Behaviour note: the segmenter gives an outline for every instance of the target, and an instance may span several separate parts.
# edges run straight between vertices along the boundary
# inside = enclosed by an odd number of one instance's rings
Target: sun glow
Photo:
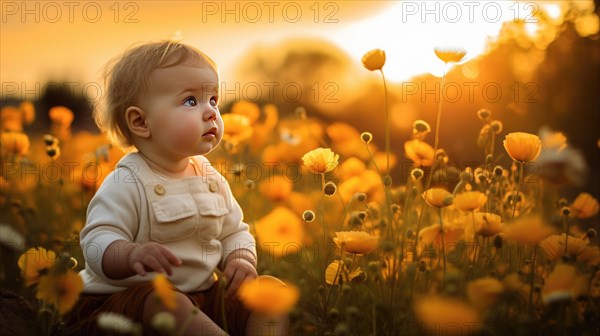
[[[485,52],[487,42],[497,37],[504,22],[520,19],[535,24],[536,19],[533,15],[536,11],[541,10],[540,6],[514,1],[483,2],[413,1],[404,1],[391,7],[383,13],[341,29],[330,37],[359,62],[366,51],[376,48],[380,48],[386,51],[388,61],[384,68],[387,77],[393,81],[402,81],[424,72],[439,76],[443,75],[444,65],[435,55],[433,51],[435,47],[459,47],[468,51],[464,62]],[[553,16],[557,15],[556,10],[560,11],[560,7],[553,7]]]

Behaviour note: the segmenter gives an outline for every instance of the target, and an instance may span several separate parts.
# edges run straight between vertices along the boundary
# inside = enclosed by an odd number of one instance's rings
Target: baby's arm
[[[177,266],[181,265],[181,260],[174,255],[168,248],[158,243],[150,242],[143,244],[132,243],[125,240],[117,240],[109,245],[106,252],[109,255],[122,255],[127,257],[116,260],[112,260],[104,257],[102,267],[106,276],[112,279],[118,280],[126,278],[137,274],[141,276],[145,275],[147,271],[156,271],[160,273],[166,273],[170,276],[172,273],[171,265]]]

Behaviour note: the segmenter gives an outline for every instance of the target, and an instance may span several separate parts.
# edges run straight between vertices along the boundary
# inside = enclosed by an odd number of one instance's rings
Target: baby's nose
[[[210,105],[206,107],[203,114],[203,119],[204,121],[208,121],[215,120],[217,115],[217,111]]]

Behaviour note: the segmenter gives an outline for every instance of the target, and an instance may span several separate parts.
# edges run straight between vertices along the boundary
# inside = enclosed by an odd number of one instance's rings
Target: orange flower
[[[332,285],[336,285],[340,284],[341,279],[343,283],[351,281],[360,276],[364,273],[360,267],[349,273],[346,267],[343,262],[336,260],[329,264],[326,270],[325,279],[327,284]]]
[[[62,274],[52,274],[42,277],[35,297],[50,305],[55,306],[58,310],[59,314],[63,315],[71,310],[77,301],[80,294],[83,288],[83,282],[80,276],[72,270],[68,269],[66,273]]]
[[[576,217],[583,219],[592,217],[598,214],[600,208],[598,200],[588,193],[580,193],[572,204],[571,207]]]
[[[6,106],[0,110],[0,131],[19,132],[23,130],[22,126],[23,122],[23,118],[21,110],[12,106]]]
[[[442,246],[442,227],[438,224],[434,224],[422,229],[419,234],[419,238],[420,242],[418,246],[419,253],[423,252],[423,249],[426,245],[433,244],[435,248]],[[461,224],[454,223],[449,225],[444,224],[443,234],[444,232],[444,250],[448,253],[456,247],[458,241],[463,238],[465,231]]]
[[[240,287],[238,291],[238,295],[243,304],[248,308],[254,311],[265,314],[270,315],[284,314],[290,311],[298,301],[300,294],[299,290],[295,286],[286,284],[280,280],[274,277],[266,275],[262,275],[253,280],[244,282]]]
[[[473,214],[473,216],[465,216],[464,220],[465,224],[465,232],[468,237],[472,238],[474,234],[478,234],[484,237],[491,237],[502,232],[505,226],[502,224],[501,217],[497,215],[492,213],[482,212],[478,212]],[[474,228],[473,225],[473,220],[474,222]]]
[[[25,282],[26,286],[31,286],[31,285],[39,282],[42,275],[48,272],[48,271],[56,261],[56,256],[53,251],[44,249],[42,246],[37,248],[31,248],[21,255],[18,260],[18,264]]]
[[[63,106],[57,106],[49,109],[49,116],[53,124],[59,125],[63,127],[70,127],[71,124],[74,118],[73,112],[70,109]]]
[[[554,132],[547,129],[543,129],[540,133],[542,144],[543,149],[546,150],[559,152],[563,150],[567,147],[567,139],[565,135],[561,132]]]
[[[279,175],[275,175],[260,182],[259,186],[259,190],[264,197],[273,202],[277,202],[285,200],[289,197],[293,189],[293,185],[291,181],[283,176]]]
[[[453,326],[450,328],[444,329],[445,335],[464,335],[475,332],[482,326],[482,322],[478,312],[475,308],[460,300],[453,298],[446,298],[438,296],[427,296],[415,302],[414,307],[415,318],[421,322],[426,334],[434,334],[446,326]]]
[[[337,175],[343,180],[356,176],[360,176],[366,169],[365,163],[361,160],[355,157],[350,157],[341,164],[340,165],[338,170]]]
[[[513,160],[521,162],[530,162],[535,160],[540,154],[542,146],[540,138],[536,135],[522,132],[516,132],[507,134],[503,143],[506,151]]]
[[[487,196],[479,191],[468,191],[456,195],[453,202],[454,206],[460,210],[465,212],[477,210],[484,205],[487,201]]]
[[[365,54],[362,59],[363,66],[370,71],[381,70],[385,63],[386,59],[386,55],[384,51],[380,49],[373,49]]]
[[[231,143],[235,145],[239,144],[239,143],[248,139],[252,136],[253,130],[250,126],[250,119],[247,115],[229,113],[222,116],[223,121],[224,125],[224,131],[223,140]]]
[[[317,148],[305,154],[302,158],[304,165],[312,172],[316,174],[320,174],[329,172],[333,170],[338,164],[339,156],[333,152],[328,148]]]
[[[566,264],[557,264],[552,272],[546,277],[542,294],[542,299],[546,304],[558,300],[571,299],[571,290],[576,280],[576,270],[574,266]]]
[[[466,53],[465,49],[459,48],[435,48],[434,51],[437,57],[445,63],[457,63],[461,61],[465,57]]]
[[[448,206],[453,203],[453,198],[452,194],[445,190],[440,188],[431,188],[424,192],[423,192],[422,196],[425,200],[428,205],[432,207],[440,208]]]
[[[506,227],[505,232],[505,236],[510,240],[523,244],[536,244],[555,232],[555,228],[546,225],[545,221],[540,216],[534,216],[532,217],[522,218]]]
[[[485,277],[469,282],[467,286],[467,295],[470,301],[476,308],[481,310],[489,307],[497,301],[504,290],[504,286],[498,279],[491,277]]]
[[[596,266],[600,264],[600,248],[597,246],[588,246],[578,255],[577,260],[584,263],[588,264],[590,266]],[[568,244],[570,245],[570,238]]]
[[[260,116],[260,109],[258,105],[254,103],[242,100],[233,104],[231,111],[232,114],[244,115],[244,116],[248,117],[250,124],[254,124]]]
[[[332,238],[338,247],[349,253],[362,254],[366,254],[376,249],[378,245],[378,237],[370,235],[366,232],[362,231],[344,231],[340,232],[336,232],[336,237]]]
[[[20,109],[23,113],[23,122],[27,125],[28,125],[32,124],[35,120],[35,108],[33,104],[31,102],[27,101],[23,101],[19,106]]]
[[[432,146],[425,142],[418,139],[414,139],[408,141],[404,143],[405,154],[407,158],[408,158],[414,162],[415,166],[419,167],[424,166],[430,166],[433,164],[434,154],[434,150]]]
[[[556,261],[560,259],[565,253],[565,243],[566,239],[567,249],[566,254],[573,257],[577,257],[586,249],[589,242],[590,241],[582,239],[569,235],[568,240],[566,234],[562,233],[564,234],[558,235],[553,235],[541,241],[540,246],[545,250],[546,254],[551,260]]]
[[[177,307],[176,294],[174,288],[171,282],[167,279],[165,275],[161,273],[157,273],[152,281],[155,292],[156,295],[164,306],[169,309],[173,310]]]
[[[304,233],[302,221],[296,214],[286,207],[278,206],[265,216],[257,221],[255,226],[256,234],[260,247],[264,250],[277,257],[291,253],[297,253],[303,242]]]
[[[14,155],[18,156],[25,155],[29,153],[30,143],[28,136],[24,133],[16,132],[2,132],[0,135],[0,153],[3,158],[9,157]]]

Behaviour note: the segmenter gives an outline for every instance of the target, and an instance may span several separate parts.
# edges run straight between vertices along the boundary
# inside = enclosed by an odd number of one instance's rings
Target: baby
[[[215,63],[201,51],[181,43],[166,41],[141,45],[129,50],[109,64],[105,73],[106,94],[104,106],[95,112],[95,121],[112,141],[125,148],[136,149],[123,157],[113,172],[108,175],[89,204],[86,226],[81,233],[81,245],[87,265],[81,273],[84,283],[84,292],[68,321],[68,333],[93,334],[106,332],[98,329],[96,319],[102,311],[122,314],[142,324],[145,334],[152,331],[151,322],[154,315],[166,310],[174,315],[178,328],[187,323],[186,334],[205,335],[223,335],[225,326],[230,334],[261,334],[260,326],[265,325],[266,318],[248,311],[235,296],[242,282],[257,278],[255,241],[242,219],[242,212],[226,181],[203,156],[218,146],[223,134],[223,122],[218,108],[219,96],[219,75]],[[164,273],[176,288],[176,308],[170,311],[161,303],[152,286],[152,280],[157,273]],[[224,301],[214,271],[220,269],[227,282]],[[200,313],[190,314],[195,306],[200,309]]]

